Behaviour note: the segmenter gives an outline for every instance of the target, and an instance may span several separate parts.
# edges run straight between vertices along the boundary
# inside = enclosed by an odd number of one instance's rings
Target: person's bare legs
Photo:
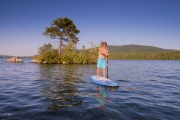
[[[97,68],[97,73],[96,78],[99,78],[100,70],[100,68]]]
[[[108,79],[106,77],[106,69],[104,67],[103,71],[103,75],[104,79]]]

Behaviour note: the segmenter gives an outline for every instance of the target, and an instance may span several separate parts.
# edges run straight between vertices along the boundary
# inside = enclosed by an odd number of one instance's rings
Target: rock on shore
[[[17,62],[15,63],[19,62],[22,63],[23,61],[21,58],[17,57],[12,57],[9,59],[5,61],[8,62]]]
[[[29,62],[32,63],[40,63],[40,61],[36,59],[33,59]]]

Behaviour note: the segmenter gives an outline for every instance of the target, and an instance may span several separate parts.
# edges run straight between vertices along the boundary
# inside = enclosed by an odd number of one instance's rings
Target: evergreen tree
[[[48,36],[52,39],[54,39],[58,38],[60,41],[59,40],[58,54],[61,54],[61,47],[64,45],[63,42],[67,42],[72,41],[76,43],[78,41],[79,41],[78,37],[76,36],[79,32],[80,34],[80,30],[77,29],[76,26],[73,21],[68,18],[64,17],[66,18],[60,18],[62,17],[58,18],[55,21],[54,19],[52,24],[51,22],[51,26],[46,28],[45,33],[44,31],[43,35]]]

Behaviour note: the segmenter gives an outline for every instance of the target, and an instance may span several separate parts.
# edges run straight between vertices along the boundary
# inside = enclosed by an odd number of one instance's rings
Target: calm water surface
[[[70,65],[54,64],[50,65],[29,63],[30,59],[23,59],[24,63],[9,63],[3,62],[8,59],[0,58],[0,120],[19,120],[24,119],[29,120],[48,120],[52,119],[57,120],[70,120],[74,119],[90,120],[134,120],[180,120],[180,61],[154,61],[116,60],[118,61],[113,60],[109,61],[109,65],[108,69],[110,78],[121,84],[119,88],[109,88],[93,84],[90,79],[90,75],[95,74],[96,70],[96,65]]]

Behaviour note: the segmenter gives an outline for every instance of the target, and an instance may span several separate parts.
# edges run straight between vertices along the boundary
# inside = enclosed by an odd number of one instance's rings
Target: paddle
[[[107,79],[108,77],[108,65],[107,67]]]
[[[107,76],[107,80],[108,78],[108,57],[106,57],[107,62],[106,67],[107,65],[107,75],[106,73]]]

